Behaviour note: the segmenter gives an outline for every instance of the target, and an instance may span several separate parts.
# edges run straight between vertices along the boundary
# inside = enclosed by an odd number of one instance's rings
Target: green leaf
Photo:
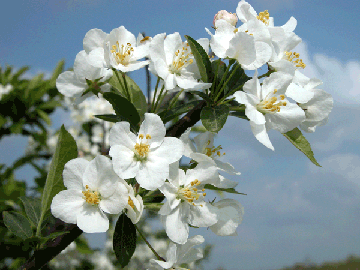
[[[145,96],[139,86],[128,76],[124,74],[124,75],[119,71],[113,71],[117,73],[113,75],[109,82],[109,84],[119,91],[119,92],[123,97],[127,97],[126,90],[122,85],[124,85],[124,77],[129,91],[131,104],[132,103],[133,104],[141,118],[143,118],[147,110],[147,104]],[[121,83],[119,82],[118,77],[121,79]]]
[[[230,79],[227,85],[225,95],[229,93],[229,92],[233,92],[233,90],[235,90],[244,85],[247,80],[252,79],[246,75],[245,72],[245,71],[237,61],[231,68],[230,72],[229,72],[227,77],[229,77],[231,73],[232,74],[233,70],[235,72],[233,76]]]
[[[38,115],[46,122],[46,124],[50,126],[51,124],[51,120],[47,113],[46,113],[42,110],[40,109],[38,109],[36,110]]]
[[[223,104],[221,104],[215,107],[211,107],[207,106],[202,109],[200,116],[202,123],[207,130],[212,132],[216,132],[220,131],[226,122],[227,118],[229,114],[229,107]]]
[[[132,103],[125,98],[117,94],[111,92],[107,92],[103,94],[103,97],[110,102],[117,115],[122,118],[129,122],[133,127],[137,127],[140,121],[140,117],[136,109]]]
[[[43,242],[42,243],[48,242],[47,241],[63,235],[71,232],[69,231],[62,231],[60,232],[55,232],[50,234],[50,235],[43,237],[42,237],[39,239]]]
[[[124,121],[124,119],[117,115],[109,114],[105,114],[103,115],[94,115],[94,117],[95,117],[102,120],[110,122],[114,122],[114,123],[122,121]]]
[[[135,250],[136,246],[136,229],[134,225],[124,212],[119,218],[116,224],[114,233],[113,238],[113,249],[115,253],[117,259],[122,267],[125,267],[129,262]]]
[[[317,162],[311,149],[310,143],[306,139],[298,128],[296,128],[284,134],[283,134],[291,143],[308,157],[312,163],[313,163],[317,166],[321,167],[321,165]]]
[[[32,224],[33,226],[37,227],[38,224],[40,220],[41,210],[41,203],[40,199],[27,197],[23,196],[24,197],[20,197],[25,209],[25,212],[28,218]]]
[[[85,237],[81,236],[77,238],[74,241],[76,245],[77,250],[81,253],[86,254],[92,254],[94,252],[89,245]]]
[[[64,68],[65,61],[63,60],[61,60],[57,65],[53,72],[52,77],[50,79],[50,87],[55,87],[56,85],[56,80],[61,73],[63,72]]]
[[[50,208],[51,203],[54,196],[61,191],[65,189],[63,182],[62,175],[63,170],[66,163],[71,160],[77,158],[78,155],[76,143],[71,134],[67,132],[63,124],[60,131],[56,148],[55,152],[53,156],[49,171],[44,188],[41,201],[41,216],[39,224],[41,223],[46,213]],[[38,225],[37,236],[40,232],[40,226]]]
[[[62,105],[60,101],[53,99],[45,103],[40,104],[37,108],[42,110],[53,109],[57,107]]]
[[[197,66],[198,66],[202,81],[206,83],[211,82],[212,82],[213,76],[211,63],[208,55],[202,46],[195,40],[189,36],[185,35],[185,37],[187,40],[196,61]]]
[[[244,195],[248,195],[244,193],[241,193],[237,191],[233,188],[219,188],[214,186],[210,184],[205,184],[204,188],[207,189],[211,190],[220,191],[236,194]]]
[[[11,231],[17,236],[25,240],[26,239],[32,237],[32,232],[31,225],[27,218],[24,216],[18,213],[14,212],[10,212],[4,211],[3,214],[3,219],[5,224],[7,228]]]
[[[164,123],[166,123],[170,121],[176,117],[182,114],[186,113],[191,110],[201,102],[202,101],[196,100],[194,101],[190,101],[185,104],[180,105],[170,110],[165,110],[161,112],[158,114],[161,118]]]
[[[200,96],[202,98],[209,104],[213,103],[212,102],[211,98],[205,93],[200,91],[186,91],[189,93]]]

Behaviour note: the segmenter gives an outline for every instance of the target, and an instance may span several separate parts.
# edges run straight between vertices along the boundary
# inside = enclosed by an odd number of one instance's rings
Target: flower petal
[[[127,148],[127,147],[120,145],[115,145],[110,148],[109,154],[112,158],[112,161],[114,170],[119,177],[124,179],[128,179],[136,176],[136,174],[139,170],[140,162],[134,160],[134,152]]]
[[[75,190],[82,191],[83,189],[83,176],[86,169],[89,165],[91,163],[87,160],[83,158],[76,158],[72,160],[71,160],[65,164],[64,170],[63,173],[63,177],[65,188],[66,186],[68,190]]]
[[[145,118],[140,127],[139,134],[143,134],[145,139],[145,137],[148,133],[151,137],[152,138],[148,139],[150,146],[150,148],[155,148],[161,145],[164,139],[166,133],[166,129],[163,122],[159,116],[155,114],[151,113],[145,113]]]
[[[81,190],[62,190],[53,198],[51,206],[51,211],[54,217],[58,218],[67,223],[71,223],[76,224],[77,222],[77,217],[83,207],[87,202],[83,199],[83,195]]]
[[[80,229],[87,233],[93,233],[106,232],[109,228],[109,221],[105,214],[101,211],[97,205],[84,204],[84,206],[81,210],[77,216],[77,224]]]
[[[166,216],[161,216],[161,220],[165,228],[167,234],[170,239],[174,242],[180,244],[185,244],[187,240],[189,233],[189,227],[186,221],[186,217],[188,213],[188,205],[183,205],[183,203],[173,211],[173,212]]]

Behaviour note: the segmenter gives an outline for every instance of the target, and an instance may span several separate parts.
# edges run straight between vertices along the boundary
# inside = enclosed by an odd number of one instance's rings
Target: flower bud
[[[218,12],[214,17],[213,23],[215,27],[215,22],[218,20],[222,19],[227,21],[230,24],[234,26],[236,26],[238,19],[236,13],[227,12],[226,10],[222,10]]]

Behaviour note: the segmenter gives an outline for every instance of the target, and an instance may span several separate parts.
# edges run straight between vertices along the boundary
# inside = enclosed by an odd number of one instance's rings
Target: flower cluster
[[[155,95],[158,99],[139,116],[143,121],[136,126],[132,121],[123,121],[115,107],[116,124],[112,124],[107,140],[109,145],[108,157],[99,155],[91,161],[79,158],[67,162],[63,173],[64,183],[67,190],[62,191],[54,197],[51,207],[52,214],[66,222],[76,224],[85,232],[105,232],[109,227],[108,214],[126,213],[134,225],[139,221],[147,203],[157,196],[167,201],[158,205],[160,219],[171,242],[165,260],[151,260],[149,269],[178,269],[180,264],[202,258],[202,253],[198,250],[188,254],[190,248],[205,241],[200,235],[189,239],[189,227],[207,227],[220,236],[236,235],[236,229],[242,221],[244,209],[238,201],[231,199],[209,200],[208,190],[230,191],[234,193],[237,182],[226,178],[221,174],[241,175],[231,164],[220,160],[224,153],[221,146],[214,145],[215,134],[219,129],[213,132],[211,125],[206,126],[207,131],[191,139],[189,128],[178,138],[168,136],[164,121],[182,91],[195,92],[207,102],[207,108],[221,106],[243,113],[242,118],[249,120],[251,129],[256,139],[268,148],[275,150],[267,134],[271,128],[285,134],[299,127],[307,132],[314,132],[317,126],[325,124],[333,105],[332,97],[323,90],[315,88],[323,82],[315,78],[308,78],[299,71],[307,66],[293,49],[302,41],[294,32],[297,22],[292,16],[284,26],[274,26],[274,20],[267,10],[257,13],[248,2],[241,0],[234,14],[221,10],[214,17],[215,34],[206,29],[211,38],[183,41],[179,33],[168,34],[162,33],[149,38],[139,34],[137,38],[122,26],[113,30],[108,34],[98,29],[92,29],[84,36],[83,49],[75,59],[74,70],[62,73],[57,80],[57,86],[60,92],[80,103],[93,94],[106,97],[111,88],[109,79],[114,75],[120,83],[126,84],[125,73],[149,66],[149,70],[158,78]],[[234,87],[226,85],[239,70],[254,70],[254,76],[245,80]],[[182,90],[161,114],[157,114],[159,100],[164,99],[168,92],[173,92]],[[83,106],[89,115],[101,114],[102,106]],[[217,71],[205,76],[204,68],[214,65]],[[184,170],[179,160],[184,156],[191,160]],[[269,72],[259,76],[257,70],[266,64]],[[125,84],[127,99],[134,102]],[[220,73],[219,66],[226,66],[225,61],[230,64]],[[156,96],[159,84],[162,92]],[[197,61],[208,61],[208,66]],[[237,27],[238,20],[243,23]],[[216,77],[222,74],[222,80]]]

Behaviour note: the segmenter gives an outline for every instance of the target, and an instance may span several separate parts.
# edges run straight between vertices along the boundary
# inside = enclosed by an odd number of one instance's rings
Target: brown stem
[[[57,220],[55,224],[54,228],[50,228],[50,232],[69,231],[69,233],[59,236],[54,239],[47,242],[42,249],[35,251],[29,260],[23,265],[18,269],[21,270],[40,269],[44,265],[56,256],[78,237],[83,233],[75,224],[66,224],[60,220]]]

